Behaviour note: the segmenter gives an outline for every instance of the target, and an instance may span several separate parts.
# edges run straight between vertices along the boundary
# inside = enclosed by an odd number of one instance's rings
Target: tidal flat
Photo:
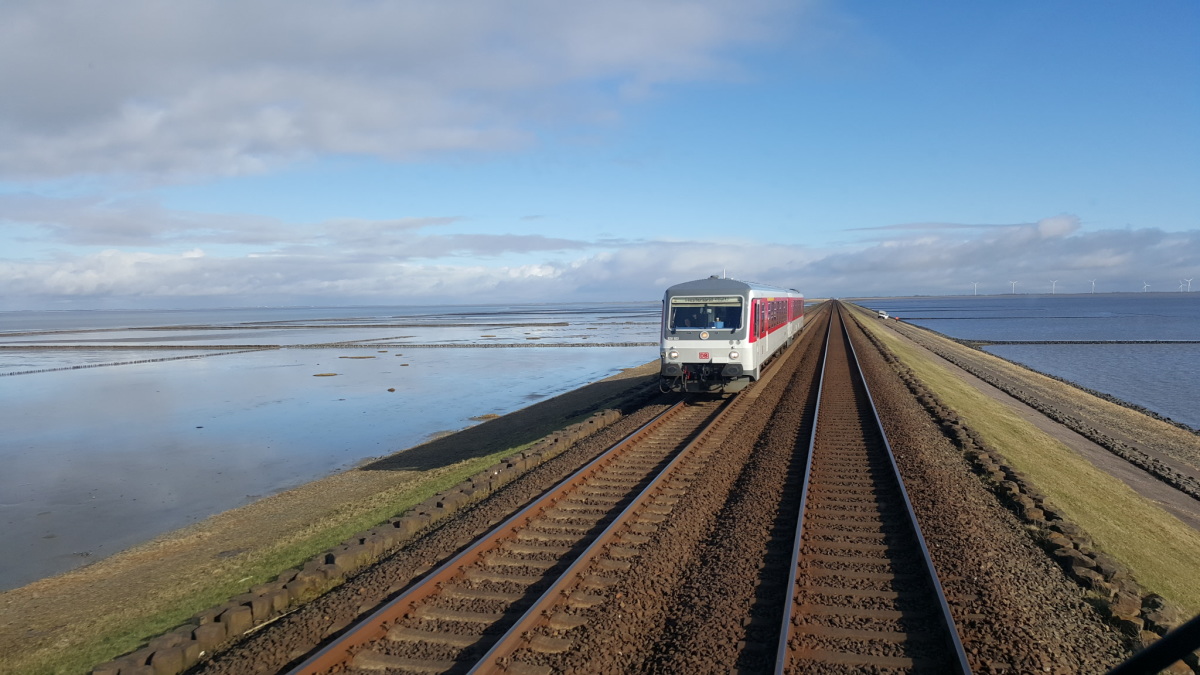
[[[231,322],[171,328],[40,333],[6,323],[0,333],[2,372],[28,373],[0,377],[4,440],[0,447],[0,535],[9,544],[0,555],[0,591],[72,569],[178,527],[474,424],[480,416],[504,414],[653,359],[658,352],[649,341],[657,332],[657,306],[616,307],[567,307],[523,317],[518,307],[487,315],[486,324],[476,314],[421,317],[427,325],[396,332],[396,315],[352,319],[356,325],[332,327],[309,317],[263,330]],[[524,346],[531,333],[558,347],[506,348],[503,341]],[[258,351],[221,351],[226,345],[255,346],[246,340],[257,339]],[[413,339],[454,348],[405,347]],[[632,345],[591,347],[586,340]],[[172,345],[158,353],[147,346]],[[88,349],[103,339],[104,349]]]

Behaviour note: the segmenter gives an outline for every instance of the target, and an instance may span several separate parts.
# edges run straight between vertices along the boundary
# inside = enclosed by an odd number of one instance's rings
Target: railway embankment
[[[1200,574],[1200,532],[1174,515],[1193,516],[1200,511],[1187,482],[1153,464],[1145,473],[1161,483],[1145,487],[1147,481],[1129,477],[1129,467],[1147,468],[1144,457],[1172,459],[1186,472],[1200,451],[1195,434],[1085,392],[920,328],[893,322],[880,322],[863,310],[858,315],[874,343],[919,402],[938,423],[984,482],[1022,522],[1039,544],[1082,587],[1113,623],[1142,644],[1149,644],[1200,611],[1200,594],[1192,581]],[[1012,411],[1022,405],[1104,444],[1111,457],[1094,463]],[[1012,400],[1004,401],[985,395],[969,382],[972,375],[988,386],[997,385]],[[1136,456],[1114,436],[1137,440]],[[1173,502],[1173,509],[1162,508],[1165,498]],[[970,377],[951,370],[961,367]]]
[[[1021,365],[987,353],[971,345],[916,326],[889,322],[887,327],[959,370],[966,379],[977,378],[985,386],[989,386],[1092,442],[1117,458],[1191,499],[1183,499],[1169,492],[1143,490],[1147,497],[1161,502],[1194,527],[1200,527],[1200,432],[1184,425],[1108,395],[1078,386],[1066,380],[1033,371]],[[1121,462],[1105,463],[1105,468],[1119,470]]]
[[[616,381],[570,394],[379,461],[301,490],[308,508],[282,495],[264,500],[289,518],[276,520],[271,510],[245,511],[223,527],[262,538],[265,525],[291,554],[250,561],[252,552],[213,531],[197,527],[130,552],[121,575],[103,563],[0,596],[2,672],[77,672],[121,653],[127,655],[94,668],[97,673],[177,673],[198,663],[204,673],[273,672],[299,658],[416,579],[594,456],[667,408],[654,387],[655,363]],[[1200,537],[1189,527],[1099,464],[1012,410],[1014,398],[946,360],[926,344],[940,345],[920,329],[859,314],[855,344],[975,672],[1100,672],[1199,610]],[[590,617],[590,637],[577,645],[622,672],[756,668],[766,661],[781,595],[773,580],[780,566],[797,469],[798,439],[806,437],[814,391],[808,383],[819,350],[804,348],[788,360],[795,372],[743,395],[756,401],[755,410],[692,477],[697,489],[680,492],[669,522],[638,544],[639,570],[593,591],[613,598]],[[1042,394],[1096,427],[1144,443],[1142,421],[1104,415],[1092,421],[1086,392],[1077,400]],[[1187,473],[1188,442],[1172,436],[1169,449],[1150,449]],[[1021,391],[1027,372],[996,358],[995,375]],[[186,569],[173,552],[196,545]],[[353,520],[338,512],[353,505],[363,511]],[[1100,450],[1110,461],[1135,466],[1109,450]],[[1161,486],[1196,501],[1158,477],[1149,478]],[[216,574],[228,582],[202,588]],[[799,347],[816,343],[806,332]]]
[[[577,669],[602,664],[614,673],[760,667],[770,650],[772,615],[779,613],[782,595],[772,580],[785,561],[777,548],[787,546],[787,498],[796,480],[797,447],[812,398],[809,376],[820,350],[797,351],[799,367],[793,374],[745,394],[756,398],[753,422],[743,421],[691,480],[696,487],[678,494],[670,519],[652,535],[638,538],[638,573],[615,576],[590,592],[610,598],[589,613],[589,633],[560,657]],[[962,456],[881,356],[868,365],[874,386],[880,384],[881,411],[909,480],[918,486],[917,509],[947,583],[950,601],[971,658],[980,670],[1096,672],[1122,659],[1134,638],[1103,621],[1083,590],[1039,549],[1022,524],[966,466]],[[203,673],[239,673],[257,665],[276,670],[383,596],[400,580],[417,578],[434,560],[443,559],[484,526],[486,512],[496,506],[490,500],[463,512],[401,554],[375,566],[203,664]],[[578,451],[595,452],[597,439],[585,439]],[[549,469],[549,462],[526,475],[531,478]]]

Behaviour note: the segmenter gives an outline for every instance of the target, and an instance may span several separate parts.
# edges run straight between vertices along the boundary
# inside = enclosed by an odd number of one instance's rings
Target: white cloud
[[[105,4],[82,0],[9,1],[0,5],[0,87],[6,102],[0,109],[0,179],[46,179],[81,173],[128,173],[159,178],[255,173],[314,154],[362,154],[403,160],[431,153],[506,149],[529,142],[529,124],[549,120],[563,122],[611,119],[622,96],[641,95],[660,84],[729,75],[733,68],[721,55],[732,46],[760,41],[798,7],[778,0],[612,0],[600,3],[565,3],[554,0],[443,0],[439,2],[290,2],[286,0],[250,0],[235,3],[141,0]]]
[[[1039,236],[1043,238],[1051,238],[1067,236],[1077,231],[1081,225],[1078,217],[1064,214],[1040,220],[1036,225]]]
[[[268,217],[233,214],[215,214],[169,210],[147,200],[113,201],[95,197],[56,198],[26,194],[0,195],[0,223],[14,224],[37,235],[20,237],[23,242],[35,241],[46,248],[63,245],[76,246],[177,249],[198,244],[231,247],[255,247],[254,255],[326,256],[332,254],[361,260],[400,260],[467,255],[492,258],[509,253],[575,250],[590,247],[590,243],[566,238],[513,234],[444,234],[433,236],[427,232],[462,221],[458,216],[409,217],[381,220],[342,218],[313,223],[289,223]]]
[[[718,274],[798,289],[810,296],[945,294],[968,292],[977,281],[983,293],[1007,292],[1013,279],[1024,292],[1049,292],[1049,279],[1058,279],[1057,292],[1083,292],[1094,278],[1104,290],[1140,290],[1143,278],[1158,288],[1172,289],[1200,268],[1200,231],[1168,232],[1152,228],[1080,232],[1077,217],[1067,215],[1016,226],[906,231],[890,239],[824,250],[795,246],[729,241],[594,241],[557,239],[536,235],[495,235],[440,231],[440,226],[456,221],[439,218],[403,218],[385,221],[339,220],[305,227],[253,254],[230,254],[228,249],[181,245],[171,254],[120,246],[75,256],[59,252],[41,259],[0,261],[0,287],[5,288],[5,309],[53,306],[210,306],[214,305],[412,303],[479,301],[627,300],[656,298],[667,284]],[[274,223],[261,231],[280,237],[292,231],[288,223]],[[204,222],[203,216],[167,214],[166,221]]]

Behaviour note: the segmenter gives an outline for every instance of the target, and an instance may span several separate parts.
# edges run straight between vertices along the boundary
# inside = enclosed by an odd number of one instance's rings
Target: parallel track
[[[567,479],[291,671],[293,675],[341,672],[441,673],[446,672],[545,672],[535,665],[520,665],[520,659],[536,661],[538,654],[570,648],[561,640],[536,634],[580,623],[571,613],[596,601],[589,591],[605,584],[604,573],[619,574],[629,569],[636,552],[629,547],[648,542],[681,494],[691,488],[691,477],[728,432],[728,422],[755,397],[743,394],[733,399],[689,399],[674,406]]]
[[[464,671],[521,615],[612,519],[614,510],[628,503],[682,446],[685,439],[717,412],[720,401],[680,402],[554,488],[391,602],[351,632],[291,672],[296,673],[321,673],[336,669],[427,673]]]
[[[638,571],[640,557],[670,523],[681,496],[705,487],[694,482],[746,409],[754,405],[762,383],[729,401],[693,400],[675,406],[569,478],[394,599],[293,670],[291,674],[342,673],[496,673],[550,675],[566,655],[580,648],[570,636],[603,614],[609,588]],[[790,589],[778,633],[775,672],[971,672],[935,572],[838,310],[830,312],[814,417],[806,455],[786,588]]]
[[[893,456],[838,310],[834,311],[827,335],[816,422],[810,442],[792,561],[792,602],[781,625],[775,673],[888,671],[954,673],[970,673],[966,657]]]

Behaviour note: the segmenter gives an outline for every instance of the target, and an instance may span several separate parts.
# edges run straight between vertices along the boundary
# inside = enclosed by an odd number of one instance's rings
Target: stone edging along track
[[[486,498],[527,471],[563,453],[579,441],[611,425],[622,418],[622,413],[606,408],[582,422],[568,426],[542,439],[524,451],[503,459],[451,489],[441,492],[382,524],[348,539],[340,545],[319,554],[299,568],[286,570],[273,581],[260,584],[220,605],[201,612],[173,631],[152,639],[140,649],[95,667],[92,675],[129,675],[134,674],[175,675],[192,667],[208,656],[234,643],[247,632],[270,622],[338,586],[351,576],[416,539],[457,512]],[[650,387],[634,397],[641,399],[658,392],[655,387]]]
[[[924,348],[984,381],[1106,449],[1113,454],[1129,462],[1165,483],[1195,499],[1200,500],[1200,481],[1182,473],[1156,458],[1131,445],[1108,435],[1083,420],[1059,410],[1043,399],[1031,395],[992,373],[928,340],[918,340],[919,344]],[[1038,372],[1042,375],[1104,400],[1130,409],[1195,434],[1200,434],[1198,431],[1145,409],[1112,396],[1091,390],[1064,379]],[[954,339],[923,327],[910,324],[902,324],[935,335],[980,352],[973,342]],[[1024,370],[1030,370],[1027,366],[987,353]]]
[[[1094,550],[1092,541],[1080,527],[1066,520],[1049,500],[1022,474],[1011,467],[950,409],[855,316],[855,320],[869,340],[926,410],[940,425],[951,442],[962,451],[974,470],[1006,507],[1027,525],[1034,539],[1064,570],[1068,576],[1093,594],[1097,605],[1113,624],[1146,645],[1183,623],[1187,617],[1156,594],[1147,594],[1131,577],[1128,569],[1106,554]],[[1200,673],[1200,666],[1194,653],[1186,662]]]

